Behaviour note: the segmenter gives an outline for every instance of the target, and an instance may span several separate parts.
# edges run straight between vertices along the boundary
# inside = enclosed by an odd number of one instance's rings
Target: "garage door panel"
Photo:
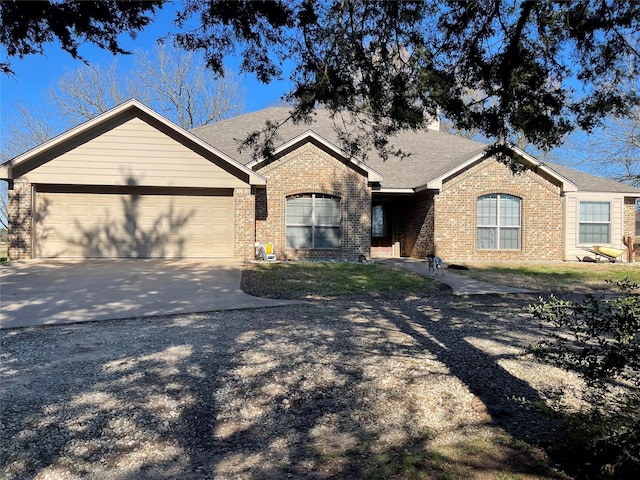
[[[111,193],[99,194],[82,193],[36,192],[36,204],[46,205],[46,214],[34,222],[36,255],[40,257],[199,257],[233,257],[233,198],[229,196],[148,195]]]

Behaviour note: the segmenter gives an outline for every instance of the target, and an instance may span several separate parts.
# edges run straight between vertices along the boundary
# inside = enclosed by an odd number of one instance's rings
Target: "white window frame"
[[[511,194],[499,194],[495,193],[478,196],[476,200],[476,250],[483,250],[518,251],[522,249],[522,198]],[[501,225],[501,199],[508,197],[518,200],[518,225]],[[496,205],[495,216],[496,220],[495,224],[480,224],[480,216],[478,213],[478,209],[480,201],[494,196],[496,200]],[[505,248],[501,247],[501,234],[503,230],[517,230],[517,248]],[[480,246],[480,230],[488,230],[493,229],[495,233],[494,243],[493,247]]]
[[[303,194],[291,195],[286,197],[285,224],[285,240],[286,248],[302,249],[309,250],[336,250],[340,248],[341,238],[340,226],[341,222],[341,202],[340,197],[328,194],[308,193]],[[311,213],[311,223],[289,223],[289,201],[298,198],[311,198],[312,202]],[[316,214],[316,200],[319,198],[328,198],[337,202],[338,212],[338,216],[335,223],[319,223]],[[304,227],[311,228],[311,246],[291,246],[288,231],[289,227]],[[337,244],[334,246],[326,246],[316,247],[316,231],[320,228],[326,228],[337,229]]]
[[[602,200],[580,200],[578,206],[578,245],[611,244],[612,216],[612,206],[610,201]],[[608,207],[608,221],[598,220],[583,220],[583,205],[587,204],[606,204]],[[582,236],[581,229],[582,225],[607,225],[607,239],[606,241],[590,239],[583,239]]]

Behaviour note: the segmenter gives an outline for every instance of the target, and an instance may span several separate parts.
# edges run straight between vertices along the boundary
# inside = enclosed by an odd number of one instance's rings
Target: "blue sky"
[[[5,121],[16,103],[24,105],[32,112],[38,111],[45,100],[48,91],[66,71],[72,71],[84,66],[80,60],[75,60],[56,44],[46,46],[45,55],[32,55],[22,59],[14,58],[10,59],[15,76],[0,75],[0,124]],[[127,35],[121,35],[121,46],[127,50],[151,50],[155,47],[157,39],[169,33],[178,31],[172,22],[179,2],[167,5],[157,13],[154,22],[132,39]],[[261,84],[251,75],[245,75],[242,79],[242,85],[246,94],[244,101],[244,111],[252,111],[278,104],[283,96],[290,88],[289,80],[275,81],[268,85]],[[111,63],[115,56],[92,45],[85,45],[80,48],[80,54],[92,65]],[[568,145],[562,148],[563,154],[559,156],[566,159],[573,155],[584,155],[574,147]],[[230,72],[238,73],[239,58],[229,58],[225,65]],[[126,72],[133,55],[126,56],[117,56],[118,64]],[[0,55],[5,58],[5,52],[0,49]],[[585,166],[572,165],[585,170]],[[197,25],[186,25],[187,29]],[[0,181],[0,193],[3,186]],[[197,17],[191,21],[198,22]]]
[[[17,102],[26,106],[31,110],[37,110],[39,104],[44,100],[46,93],[66,71],[82,68],[83,64],[80,60],[75,60],[60,48],[58,44],[51,44],[46,47],[44,56],[32,55],[23,59],[13,58],[9,60],[16,76],[0,75],[0,98],[2,117],[4,117]],[[151,50],[155,47],[157,39],[170,32],[175,32],[176,28],[172,24],[175,10],[169,5],[158,13],[155,20],[133,40],[127,35],[121,36],[122,41],[121,46],[127,51],[142,50]],[[282,96],[289,88],[288,80],[276,82],[266,85],[257,82],[252,75],[245,75],[242,82],[247,95],[245,99],[245,111],[252,111],[278,104]],[[115,59],[113,55],[92,45],[86,45],[80,48],[80,54],[91,64],[106,64]],[[119,66],[126,69],[133,55],[117,56]],[[238,58],[229,58],[226,67],[237,74]],[[1,57],[6,58],[4,50]]]

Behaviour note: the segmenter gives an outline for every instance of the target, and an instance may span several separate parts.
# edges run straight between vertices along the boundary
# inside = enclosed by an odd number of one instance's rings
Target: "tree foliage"
[[[152,21],[153,15],[163,2],[162,0],[129,1],[105,0],[98,2],[44,1],[32,1],[28,2],[10,1],[0,3],[0,42],[7,50],[8,57],[23,57],[34,54],[43,54],[46,45],[56,40],[60,42],[61,48],[69,53],[75,58],[80,58],[79,47],[84,43],[92,43],[113,53],[128,53],[120,47],[118,36],[125,31],[133,36]],[[11,68],[9,62],[1,62],[0,70],[5,73],[11,73]]]
[[[565,134],[577,126],[591,131],[607,114],[625,115],[630,105],[638,105],[638,93],[621,91],[616,85],[639,74],[638,52],[631,41],[639,35],[640,3],[630,0],[594,0],[578,2],[481,0],[453,2],[443,0],[429,1],[336,0],[321,2],[310,0],[283,0],[267,2],[212,0],[184,0],[176,19],[177,32],[169,32],[184,49],[203,52],[210,69],[222,75],[225,55],[240,54],[242,71],[254,73],[262,83],[282,76],[285,62],[293,64],[288,100],[293,104],[292,120],[308,120],[314,107],[325,106],[337,117],[337,123],[363,127],[367,137],[346,136],[348,152],[370,146],[384,150],[389,136],[400,129],[420,129],[437,113],[449,118],[457,129],[480,131],[487,139],[508,140],[521,132],[538,149],[548,149],[559,143]],[[51,1],[48,8],[34,9],[19,2],[3,5],[3,26],[6,9],[22,28],[2,27],[2,44],[9,45],[9,57],[42,51],[43,42],[60,35],[63,47],[77,56],[77,46],[65,28],[81,26],[92,15],[109,27],[101,34],[81,28],[77,30],[84,40],[118,51],[116,29],[130,32],[143,27],[159,2],[103,2],[108,6],[91,11],[79,10]],[[468,98],[469,89],[483,93],[479,98]],[[41,25],[56,25],[46,36]]]
[[[42,104],[38,110],[33,111],[22,105],[14,105],[10,113],[4,114],[4,120],[2,124],[2,134],[0,137],[0,162],[4,162],[52,138],[57,133],[57,129],[52,123],[52,117]],[[6,191],[0,191],[0,196],[7,193]]]
[[[614,285],[622,291],[622,296],[611,298],[601,298],[588,294],[582,303],[559,299],[552,295],[549,302],[542,301],[538,304],[530,306],[529,310],[535,317],[551,324],[554,330],[550,339],[537,345],[536,354],[563,368],[577,371],[591,384],[616,379],[633,382],[636,387],[640,389],[640,286],[625,280]]]
[[[577,132],[569,136],[563,147],[552,153],[554,161],[589,170],[599,175],[640,188],[640,105],[632,108],[627,116],[606,116],[602,126],[598,128],[589,136],[581,132]]]
[[[83,66],[77,70],[67,71],[47,93],[47,99],[34,111],[21,104],[14,105],[2,127],[2,152],[0,160],[5,161],[51,138],[62,130],[91,119],[130,98],[135,98],[154,109],[185,129],[190,129],[223,119],[239,111],[243,105],[239,80],[233,75],[217,78],[204,66],[204,62],[191,52],[187,52],[168,44],[158,45],[153,52],[137,51],[129,69],[123,70],[115,60],[107,65]]]
[[[621,296],[609,297],[598,297],[588,294],[581,303],[559,299],[553,296],[547,301],[541,299],[539,303],[528,306],[528,311],[552,329],[549,338],[532,346],[534,355],[561,368],[574,371],[583,377],[590,388],[589,398],[591,409],[580,416],[575,426],[580,435],[576,438],[585,443],[587,448],[609,473],[620,473],[637,472],[640,467],[640,285],[625,280],[613,283],[621,292]]]

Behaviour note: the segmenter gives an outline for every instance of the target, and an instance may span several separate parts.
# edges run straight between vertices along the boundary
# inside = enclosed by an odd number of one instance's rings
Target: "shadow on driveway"
[[[114,260],[52,261],[20,261],[0,267],[0,328],[8,328],[161,315],[288,305],[303,303],[298,301],[267,299],[247,295],[240,288],[243,262],[228,260],[209,260],[120,259]]]

